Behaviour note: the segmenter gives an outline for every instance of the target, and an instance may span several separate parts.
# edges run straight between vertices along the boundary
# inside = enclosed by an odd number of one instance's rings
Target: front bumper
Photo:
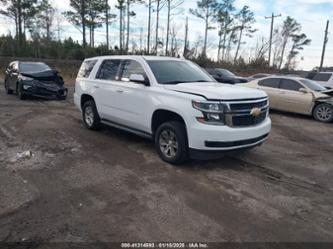
[[[190,151],[196,151],[203,152],[224,154],[232,151],[245,149],[257,146],[263,143],[268,137],[271,131],[271,121],[269,117],[259,125],[239,128],[234,128],[226,126],[215,126],[202,124],[198,122],[194,123],[188,130],[189,145]]]
[[[52,89],[47,89],[47,88],[32,86],[34,87],[32,87],[28,89],[22,89],[22,92],[24,95],[38,97],[48,99],[66,99],[68,94],[68,89],[66,88],[61,88],[56,90]]]
[[[232,143],[233,144],[241,144],[244,146],[237,149],[221,150],[205,150],[189,149],[189,152],[190,158],[199,160],[216,159],[220,158],[226,155],[236,154],[250,149],[261,145],[268,139],[269,135],[270,134],[265,134],[267,135],[261,136],[261,137],[248,140],[237,141],[231,142],[216,142],[219,143],[223,143],[225,147],[222,148],[230,148],[228,144]]]

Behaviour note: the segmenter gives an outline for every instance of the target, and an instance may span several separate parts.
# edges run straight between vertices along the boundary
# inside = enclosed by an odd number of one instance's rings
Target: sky
[[[235,0],[235,5],[238,10],[247,4],[253,12],[254,12],[257,23],[253,26],[258,29],[253,38],[245,38],[246,44],[242,45],[240,54],[246,57],[250,56],[249,51],[253,51],[258,40],[263,38],[268,39],[270,31],[270,20],[265,19],[265,16],[269,16],[273,13],[282,15],[283,16],[275,19],[275,27],[281,26],[284,19],[288,16],[295,18],[302,26],[302,30],[312,41],[310,46],[306,46],[299,56],[299,62],[296,69],[302,69],[309,70],[319,65],[323,44],[326,21],[330,20],[329,39],[327,46],[325,61],[323,66],[333,66],[333,0]],[[185,19],[189,16],[189,39],[192,44],[197,41],[199,36],[203,36],[204,32],[204,22],[190,14],[188,10],[196,7],[197,0],[185,0],[185,2],[181,7],[180,14],[172,16],[172,25],[175,29],[179,39],[183,39],[185,30]],[[60,34],[62,39],[70,36],[74,39],[79,41],[82,39],[80,32],[64,19],[60,13],[69,8],[69,0],[50,0],[59,11],[60,20],[59,24],[62,30]],[[138,15],[132,19],[131,36],[138,40],[140,33],[140,28],[144,27],[143,33],[145,34],[147,25],[147,8],[143,5],[136,5],[133,9]],[[208,53],[212,58],[216,58],[217,54],[217,45],[218,39],[217,30],[211,30],[208,36],[209,46]],[[0,16],[0,34],[14,32],[13,26],[9,21]],[[111,25],[111,45],[117,45],[118,41],[118,23],[116,22]],[[96,31],[96,43],[105,43],[106,35],[105,28],[102,28]],[[161,25],[161,33],[166,30],[166,10],[162,10],[160,23]],[[116,0],[109,0],[111,7],[111,12],[116,14],[119,12],[114,7]],[[153,26],[155,24],[153,18]]]

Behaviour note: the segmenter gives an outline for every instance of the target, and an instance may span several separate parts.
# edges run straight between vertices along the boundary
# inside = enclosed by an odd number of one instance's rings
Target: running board
[[[136,129],[126,126],[119,124],[116,123],[108,120],[102,119],[101,122],[102,123],[108,126],[109,126],[122,130],[132,133],[144,138],[151,139],[153,138],[152,134],[150,134],[146,132]]]

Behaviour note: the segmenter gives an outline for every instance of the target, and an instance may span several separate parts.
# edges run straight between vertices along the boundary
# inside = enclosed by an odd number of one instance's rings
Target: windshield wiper
[[[162,84],[178,84],[185,83],[187,82],[179,81],[168,81],[170,82],[165,82]]]
[[[173,81],[162,83],[165,84],[177,84],[188,83],[203,82],[209,82],[211,81],[203,80],[195,80],[191,81]]]

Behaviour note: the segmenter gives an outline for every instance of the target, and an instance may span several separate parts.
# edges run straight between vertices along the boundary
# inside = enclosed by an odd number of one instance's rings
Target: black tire
[[[159,126],[155,134],[155,146],[158,153],[161,159],[166,162],[172,164],[178,165],[186,162],[189,158],[188,154],[188,142],[186,129],[185,125],[181,122],[177,121],[173,121],[167,122]],[[163,135],[167,134],[170,131],[169,135],[174,134],[170,137],[174,137],[175,143],[177,148],[172,147],[174,151],[171,151],[171,146],[173,146],[170,140],[168,144],[162,145],[164,141]],[[170,156],[167,156],[167,151],[170,151]],[[165,148],[164,150],[161,148]]]
[[[13,94],[13,90],[10,89],[7,83],[7,81],[5,81],[4,85],[5,83],[5,89],[7,94]]]
[[[94,101],[92,100],[88,100],[90,101],[86,101],[83,105],[82,112],[83,121],[86,127],[91,130],[96,130],[100,129],[101,125],[101,123],[99,115]],[[90,117],[87,116],[89,115]]]
[[[20,100],[24,100],[25,98],[25,96],[23,92],[22,91],[22,86],[19,84],[17,84],[17,88],[16,91],[17,95]]]
[[[314,109],[313,114],[313,118],[314,116],[315,120],[326,123],[329,123],[333,121],[333,105],[325,103],[321,103],[323,104],[318,104]]]

